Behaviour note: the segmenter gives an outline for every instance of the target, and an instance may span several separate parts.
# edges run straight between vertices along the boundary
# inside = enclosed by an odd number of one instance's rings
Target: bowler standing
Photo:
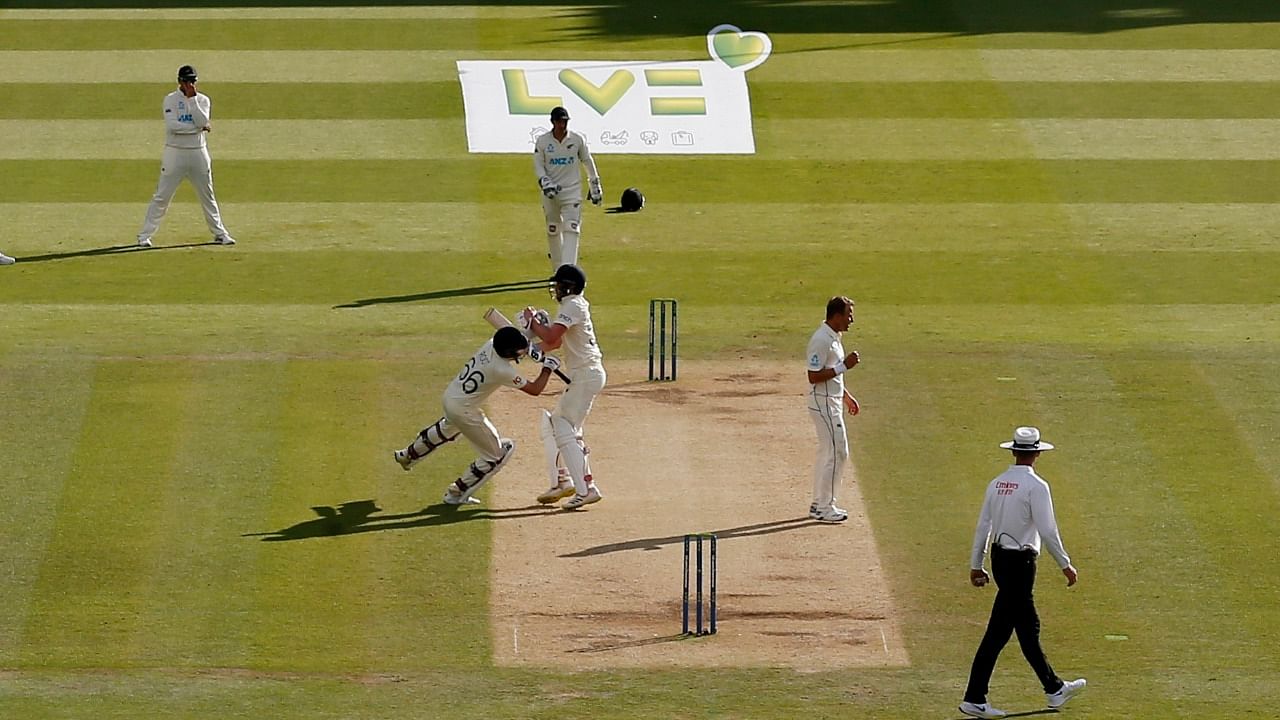
[[[816,430],[818,443],[813,485],[813,498],[809,511],[810,518],[826,523],[841,523],[848,519],[848,513],[836,505],[844,466],[849,456],[848,442],[843,417],[845,408],[850,415],[857,415],[860,409],[858,402],[845,387],[842,376],[860,361],[856,350],[845,354],[841,337],[854,321],[854,302],[846,296],[835,296],[828,301],[825,320],[812,335],[807,347],[809,392],[808,409]]]

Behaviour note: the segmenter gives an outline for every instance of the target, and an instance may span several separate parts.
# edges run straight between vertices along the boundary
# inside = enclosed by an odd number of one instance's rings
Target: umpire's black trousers
[[[964,697],[965,701],[980,704],[985,703],[990,679],[999,654],[1015,631],[1024,656],[1036,674],[1046,693],[1057,692],[1062,686],[1062,680],[1055,674],[1043,652],[1039,641],[1040,625],[1033,598],[1036,569],[1036,553],[1032,550],[1009,550],[993,544],[991,551],[991,564],[993,578],[998,588],[987,629],[973,660],[968,684]]]

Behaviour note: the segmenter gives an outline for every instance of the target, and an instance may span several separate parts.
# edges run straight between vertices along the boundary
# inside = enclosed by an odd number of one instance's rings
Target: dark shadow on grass
[[[549,281],[546,277],[536,279],[424,292],[413,294],[359,299],[345,304],[335,305],[333,309],[348,308],[358,308],[374,305],[412,302],[468,296],[532,290],[546,290]]]
[[[1274,0],[1084,0],[1050,3],[1021,0],[986,0],[982,2],[957,2],[953,0],[883,0],[875,2],[840,3],[805,0],[718,0],[714,2],[689,2],[685,0],[649,0],[645,2],[585,0],[434,0],[156,0],[6,0],[1,4],[8,8],[162,8],[169,7],[434,6],[487,5],[572,7],[564,29],[554,36],[558,40],[669,37],[697,38],[721,23],[731,23],[747,31],[761,31],[774,36],[816,34],[936,34],[989,35],[1009,33],[1060,33],[1093,34],[1188,24],[1262,23],[1280,21],[1280,4]],[[540,42],[540,37],[530,37],[529,42]]]
[[[349,535],[380,531],[401,530],[444,525],[473,520],[488,520],[537,516],[560,511],[553,506],[538,505],[515,508],[487,508],[475,505],[457,506],[440,503],[415,512],[384,515],[373,499],[347,502],[335,506],[314,506],[310,509],[319,517],[299,522],[279,530],[267,532],[245,533],[240,537],[261,537],[263,542],[274,542]]]
[[[634,550],[657,550],[666,545],[675,545],[683,542],[684,534],[670,536],[646,538],[594,546],[570,553],[560,554],[564,558],[585,557]],[[739,537],[750,537],[788,531],[813,525],[818,522],[806,516],[723,529],[705,531],[714,534],[721,540]]]
[[[159,250],[165,250],[196,247],[208,245],[219,245],[211,241],[203,243],[192,243],[144,248],[134,244],[113,246],[86,250],[28,256],[17,258],[21,263],[41,262],[62,260],[86,257],[91,257],[132,254],[139,252],[151,252]]]

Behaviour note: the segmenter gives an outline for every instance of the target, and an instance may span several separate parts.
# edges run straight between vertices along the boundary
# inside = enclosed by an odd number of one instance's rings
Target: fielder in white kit
[[[542,205],[546,222],[549,256],[553,272],[565,264],[577,265],[580,235],[582,195],[580,166],[586,168],[590,186],[587,197],[597,206],[602,202],[602,185],[596,166],[583,136],[568,129],[569,115],[564,107],[556,107],[550,113],[553,130],[538,137],[535,142],[534,159],[534,172],[543,195]]]
[[[845,355],[840,334],[847,331],[854,319],[853,301],[844,295],[829,299],[826,310],[826,319],[812,335],[807,348],[808,364],[807,374],[810,385],[808,409],[816,430],[818,439],[817,459],[815,464],[813,500],[808,513],[812,519],[828,523],[839,523],[848,520],[848,513],[836,505],[844,465],[849,456],[848,441],[843,419],[843,410],[847,409],[850,415],[857,415],[860,409],[857,401],[844,387],[843,374],[859,362],[858,352],[853,351]]]
[[[174,194],[184,177],[190,181],[199,198],[208,228],[217,244],[234,245],[235,241],[223,225],[219,208],[214,195],[211,163],[206,144],[206,134],[210,132],[211,100],[197,91],[198,76],[194,67],[185,64],[178,71],[179,89],[167,95],[163,103],[166,134],[160,179],[137,238],[138,246],[152,248],[152,239],[165,215]]]
[[[449,384],[443,395],[443,417],[421,431],[405,449],[394,451],[394,459],[406,471],[430,453],[462,434],[478,453],[463,476],[451,483],[442,501],[453,506],[474,502],[472,495],[505,465],[515,448],[514,440],[500,437],[498,431],[483,411],[483,403],[500,387],[513,387],[531,396],[540,395],[553,371],[559,367],[558,359],[548,354],[542,355],[542,371],[534,381],[528,381],[516,371],[515,363],[528,354],[529,341],[517,328],[507,327],[498,330],[489,341],[482,345]]]
[[[554,320],[549,325],[538,318],[536,309],[530,307],[522,311],[522,319],[542,342],[542,349],[547,352],[563,346],[567,373],[571,381],[552,413],[544,415],[542,433],[549,468],[555,470],[557,457],[569,471],[568,483],[552,474],[550,488],[536,498],[541,503],[548,504],[573,494],[563,505],[564,509],[574,510],[600,501],[602,496],[594,480],[583,435],[583,426],[596,397],[605,386],[607,379],[591,318],[589,303],[582,294],[586,280],[585,273],[575,265],[568,264],[560,266],[551,279],[558,306]]]

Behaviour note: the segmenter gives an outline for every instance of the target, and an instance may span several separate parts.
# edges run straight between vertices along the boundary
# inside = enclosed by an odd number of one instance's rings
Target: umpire
[[[983,568],[986,551],[990,545],[992,574],[998,588],[985,634],[975,654],[965,695],[959,710],[969,716],[979,718],[1000,718],[1008,714],[987,703],[988,684],[999,654],[1015,631],[1024,656],[1041,682],[1049,709],[1058,709],[1087,685],[1085,678],[1064,682],[1053,670],[1044,654],[1039,641],[1040,624],[1033,598],[1037,559],[1042,541],[1061,569],[1069,587],[1076,583],[1077,574],[1063,546],[1056,524],[1049,485],[1033,469],[1041,452],[1054,449],[1052,444],[1042,441],[1036,427],[1017,427],[1011,441],[999,446],[1012,451],[1015,463],[988,484],[974,539],[971,558],[970,582],[976,587],[984,587],[990,578]]]

